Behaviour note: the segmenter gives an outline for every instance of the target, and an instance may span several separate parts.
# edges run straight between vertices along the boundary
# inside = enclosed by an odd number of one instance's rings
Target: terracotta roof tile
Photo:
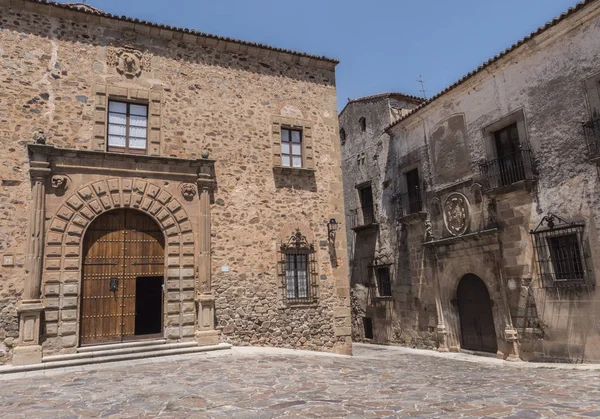
[[[397,92],[385,92],[377,94],[362,97],[354,99],[349,98],[347,103],[340,113],[340,116],[348,106],[352,103],[360,102],[375,99],[393,97],[399,97],[407,101],[419,104],[425,101],[425,99],[416,96],[408,95],[403,93]]]

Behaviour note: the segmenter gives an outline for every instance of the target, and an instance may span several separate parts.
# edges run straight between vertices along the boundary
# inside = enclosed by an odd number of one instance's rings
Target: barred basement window
[[[535,230],[530,231],[534,238],[534,243],[537,262],[543,286],[550,287],[565,285],[583,285],[587,283],[589,277],[586,268],[586,262],[583,250],[583,244],[584,222],[569,222],[553,214],[545,216]]]
[[[391,284],[390,266],[380,266],[375,268],[375,275],[377,283],[378,297],[392,297]]]
[[[305,236],[303,236],[299,229],[295,231],[286,243],[282,243],[280,247],[281,252],[280,273],[282,280],[283,300],[288,303],[315,303],[317,300],[317,287],[316,252],[313,244],[308,242]]]

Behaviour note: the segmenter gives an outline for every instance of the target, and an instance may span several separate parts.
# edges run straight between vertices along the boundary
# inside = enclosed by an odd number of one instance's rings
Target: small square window
[[[375,274],[377,283],[378,297],[391,297],[392,295],[391,284],[390,267],[388,266],[375,267]]]
[[[108,151],[139,154],[146,154],[147,149],[148,115],[148,107],[147,105],[113,101],[109,101],[108,118]]]
[[[281,154],[282,166],[287,167],[302,168],[302,130],[283,128],[281,130]]]

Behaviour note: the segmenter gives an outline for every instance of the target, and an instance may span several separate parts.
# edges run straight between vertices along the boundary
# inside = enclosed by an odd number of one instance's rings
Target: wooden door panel
[[[120,279],[123,273],[123,214],[119,212],[107,214],[98,219],[89,227],[84,240],[81,321],[81,343],[86,344],[120,341],[121,331],[121,318],[122,314],[121,299],[122,290],[120,288],[115,291],[110,291],[110,279],[115,278]]]
[[[478,277],[468,275],[463,278],[459,284],[457,292],[459,315],[461,330],[461,346],[466,349],[493,353],[497,351],[497,344],[491,302],[486,286]]]
[[[81,323],[81,345],[114,342],[135,338],[136,294],[136,282],[138,277],[164,276],[164,239],[159,227],[151,218],[142,213],[129,210],[116,210],[102,215],[91,224],[84,237],[82,288]],[[116,290],[110,291],[111,279],[118,281]],[[162,305],[155,310],[160,310],[162,319]]]

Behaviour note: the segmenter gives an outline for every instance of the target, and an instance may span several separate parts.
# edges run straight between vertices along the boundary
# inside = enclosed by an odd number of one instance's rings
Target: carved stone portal
[[[451,193],[445,201],[443,211],[445,225],[448,231],[454,236],[459,236],[465,233],[469,226],[470,220],[469,203],[466,197],[459,193]]]
[[[141,76],[142,70],[147,71],[151,71],[151,64],[150,55],[146,53],[143,53],[131,47],[115,47],[109,46],[107,49],[107,65],[116,67],[118,72],[130,78]]]

